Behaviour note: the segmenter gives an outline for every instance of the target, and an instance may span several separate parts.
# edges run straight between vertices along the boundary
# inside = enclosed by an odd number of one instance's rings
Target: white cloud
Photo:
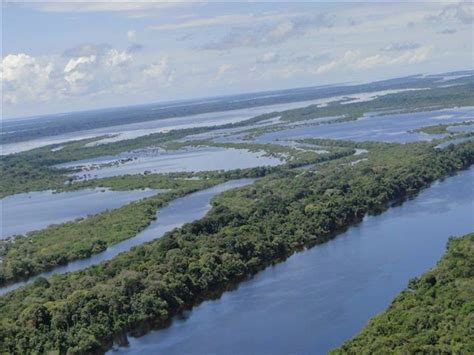
[[[138,2],[133,2],[129,0],[116,0],[112,1],[104,0],[96,0],[88,2],[81,0],[50,0],[52,1],[32,0],[26,2],[22,0],[9,0],[9,3],[19,4],[23,6],[30,7],[40,11],[49,12],[121,12],[128,13],[135,16],[137,13],[141,16],[153,15],[169,8],[186,6],[198,1],[192,0],[183,1],[179,0],[162,0],[158,1],[148,0],[142,0]]]
[[[157,78],[162,76],[167,72],[168,68],[168,58],[169,57],[165,56],[157,63],[153,63],[145,68],[143,71],[143,73],[146,77],[151,78]]]
[[[280,57],[277,53],[271,51],[264,53],[264,54],[257,58],[257,63],[274,63],[278,61]]]
[[[159,61],[146,66],[141,72],[141,77],[132,85],[136,88],[141,88],[138,90],[146,90],[156,92],[157,84],[161,87],[168,87],[174,83],[176,75],[176,71],[170,64],[169,57],[164,55]]]
[[[200,49],[219,50],[231,49],[238,47],[255,47],[271,45],[278,45],[291,38],[300,37],[313,30],[332,27],[333,23],[333,17],[326,14],[320,13],[312,15],[287,15],[285,19],[281,21],[269,21],[259,26],[252,25],[245,27],[241,26],[232,30],[222,37],[215,41],[204,44]]]
[[[399,55],[393,56],[377,54],[369,56],[363,56],[359,50],[355,51],[347,50],[341,57],[321,65],[316,68],[316,74],[324,74],[337,69],[338,70],[352,69],[365,70],[380,66],[406,65],[409,64],[418,64],[427,60],[433,49],[433,46],[427,46],[412,50],[406,51]]]
[[[413,51],[409,51],[403,54],[398,57],[393,58],[389,63],[390,64],[416,64],[421,63],[427,60],[433,49],[433,46],[426,46]]]
[[[325,64],[323,64],[317,67],[316,72],[318,74],[323,74],[342,66],[348,66],[360,57],[360,53],[361,52],[357,51],[347,50],[341,58],[331,61]]]
[[[2,60],[1,67],[1,75],[3,94],[3,103],[20,106],[29,103],[60,100],[79,95],[91,95],[106,92],[112,92],[122,89],[127,83],[133,79],[133,73],[123,69],[132,63],[133,55],[127,51],[119,50],[106,46],[85,45],[65,52],[69,55],[73,54],[96,53],[88,55],[68,57],[62,55],[34,57],[23,53],[6,55]]]
[[[73,86],[82,81],[86,80],[91,81],[89,80],[93,80],[93,76],[86,73],[84,72],[74,71],[68,74],[64,77],[67,82]]]
[[[79,67],[84,64],[88,64],[93,63],[97,60],[95,55],[90,55],[92,56],[88,56],[73,58],[69,60],[64,69],[64,73],[68,73],[72,71],[77,69]]]
[[[2,82],[3,96],[4,103],[16,103],[22,100],[34,100],[43,101],[48,98],[47,92],[47,88],[53,68],[52,62],[41,63],[35,58],[23,53],[18,54],[10,54],[3,58],[1,63],[0,76]]]
[[[104,64],[109,67],[117,66],[121,66],[128,63],[132,60],[132,55],[126,51],[119,51],[116,49],[111,49],[104,58]]]

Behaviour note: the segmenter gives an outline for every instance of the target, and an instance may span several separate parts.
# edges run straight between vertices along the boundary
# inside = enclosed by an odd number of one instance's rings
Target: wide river
[[[437,182],[414,198],[379,215],[366,217],[363,221],[331,241],[292,256],[286,261],[264,270],[251,279],[240,284],[237,290],[224,293],[219,299],[205,302],[173,321],[170,327],[149,333],[141,338],[129,337],[129,347],[110,351],[128,354],[323,354],[355,335],[362,329],[369,319],[386,308],[397,293],[405,288],[410,278],[417,276],[434,266],[443,254],[450,235],[461,235],[474,231],[474,168]]]

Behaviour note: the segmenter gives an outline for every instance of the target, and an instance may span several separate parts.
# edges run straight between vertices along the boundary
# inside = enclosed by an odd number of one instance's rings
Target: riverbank
[[[334,232],[360,220],[368,212],[379,211],[392,200],[406,196],[427,186],[433,181],[470,165],[474,158],[474,144],[467,143],[436,152],[429,144],[418,143],[396,146],[388,146],[369,154],[369,160],[353,166],[328,165],[316,174],[311,172],[296,176],[265,178],[245,189],[229,191],[216,199],[214,209],[204,218],[171,233],[158,240],[136,248],[105,263],[74,273],[55,277],[49,281],[45,280],[6,295],[0,304],[2,343],[6,352],[23,352],[27,349],[42,352],[54,350],[82,353],[106,350],[103,345],[109,345],[115,335],[145,321],[164,324],[173,316],[211,291],[255,272],[291,254],[305,245],[323,242],[332,236]]]
[[[470,354],[474,353],[474,335],[472,331],[472,317],[474,310],[474,233],[458,238],[450,238],[446,253],[439,262],[436,267],[421,276],[410,281],[407,288],[396,297],[386,311],[370,320],[369,324],[355,337],[347,342],[341,347],[330,354],[397,353],[449,353]]]

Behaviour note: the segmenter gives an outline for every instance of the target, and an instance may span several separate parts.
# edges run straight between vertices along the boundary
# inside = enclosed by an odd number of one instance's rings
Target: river
[[[232,180],[201,191],[196,192],[172,201],[166,206],[158,211],[156,220],[151,223],[148,227],[134,237],[111,246],[104,251],[94,255],[89,258],[71,262],[66,265],[57,267],[47,272],[42,273],[25,281],[19,282],[0,288],[0,295],[4,294],[32,282],[39,277],[43,277],[47,278],[55,274],[61,274],[80,270],[97,264],[104,261],[109,260],[121,253],[129,250],[133,247],[161,237],[166,233],[185,224],[204,217],[211,207],[210,200],[217,194],[233,188],[241,187],[252,183],[255,179],[241,179],[239,180]]]
[[[86,189],[75,191],[62,192],[58,193],[50,190],[17,194],[0,199],[0,240],[15,235],[24,234],[33,231],[42,229],[54,224],[58,224],[96,214],[109,209],[119,208],[127,203],[168,191],[164,189],[155,190],[151,189],[147,189],[126,191],[112,191],[108,189],[100,188],[94,189]]]
[[[323,354],[357,334],[372,317],[386,308],[397,293],[406,287],[409,280],[433,267],[443,254],[450,235],[461,235],[474,231],[474,167],[442,181],[437,182],[414,198],[377,216],[368,216],[361,222],[327,243],[293,255],[286,261],[264,270],[251,279],[240,284],[236,290],[224,293],[219,299],[204,302],[190,311],[174,319],[170,327],[152,332],[140,338],[129,337],[129,347],[111,350],[110,353],[131,354],[294,354]]]

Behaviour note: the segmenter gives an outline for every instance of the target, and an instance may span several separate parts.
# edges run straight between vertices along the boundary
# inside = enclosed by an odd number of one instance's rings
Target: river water
[[[166,206],[158,211],[156,220],[151,223],[148,227],[134,237],[111,246],[104,251],[94,255],[89,258],[75,261],[63,266],[57,267],[50,271],[42,273],[25,281],[16,283],[0,288],[0,295],[4,294],[32,282],[39,277],[43,277],[47,278],[55,274],[61,274],[80,270],[107,260],[109,260],[121,253],[129,250],[133,247],[161,237],[166,233],[185,224],[204,217],[211,207],[210,200],[217,194],[233,188],[241,187],[252,183],[255,179],[240,179],[226,182],[207,189],[190,194],[172,201]]]
[[[274,166],[284,163],[279,158],[268,156],[263,151],[257,152],[253,152],[246,149],[221,148],[209,147],[198,147],[173,151],[153,150],[153,149],[122,153],[116,156],[110,156],[61,164],[56,167],[66,167],[83,168],[80,172],[73,174],[75,176],[82,179],[90,177],[96,178],[100,178],[132,174],[140,174],[146,171],[153,173],[194,172],[227,170],[251,168],[261,166]],[[104,164],[114,161],[116,162],[128,158],[132,159],[125,163],[120,163],[95,169],[90,169],[91,165]]]
[[[367,114],[363,117],[357,120],[337,123],[326,125],[309,125],[286,129],[264,134],[255,138],[255,142],[260,143],[276,143],[282,140],[289,140],[309,138],[322,138],[346,140],[359,141],[377,141],[397,143],[401,143],[428,140],[445,136],[441,134],[427,134],[413,131],[422,127],[441,124],[455,124],[466,121],[472,121],[474,114],[474,107],[470,107],[411,113],[401,113],[385,115],[379,115]],[[468,126],[458,126],[458,131],[463,131],[463,127],[470,127]]]
[[[108,189],[87,189],[57,193],[53,191],[45,191],[25,193],[13,195],[0,199],[0,239],[5,239],[10,236],[27,233],[33,231],[42,229],[53,224],[58,224],[93,215],[108,209],[118,208],[130,202],[154,195],[161,192],[165,192],[167,190],[156,190],[148,189],[125,191],[112,191]]]
[[[292,256],[286,261],[264,270],[251,279],[240,284],[237,290],[224,293],[220,299],[205,302],[173,321],[170,327],[150,333],[140,338],[129,337],[129,347],[111,350],[123,354],[246,354],[323,354],[355,335],[362,329],[369,319],[386,308],[397,293],[405,288],[410,278],[417,276],[434,266],[443,254],[449,236],[465,234],[474,231],[474,167],[441,182],[437,182],[414,198],[377,216],[368,216],[359,224],[349,229],[333,240]]]

